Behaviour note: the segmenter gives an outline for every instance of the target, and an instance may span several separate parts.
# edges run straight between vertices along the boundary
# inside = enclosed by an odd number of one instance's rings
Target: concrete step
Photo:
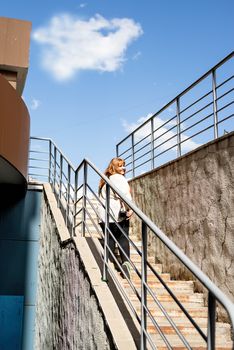
[[[189,295],[181,294],[177,293],[176,296],[178,300],[182,303],[194,303],[204,306],[204,301],[203,294],[201,293],[187,294]],[[162,293],[157,293],[156,298],[161,302],[173,302],[174,299],[168,294]],[[131,300],[134,301],[138,300],[136,295],[135,295],[133,291],[129,293],[129,295]],[[152,302],[153,300],[153,298],[148,293],[147,302]]]
[[[203,331],[206,335],[207,329],[207,307],[204,306],[204,295],[201,293],[194,293],[194,281],[179,281],[171,280],[170,273],[162,272],[163,268],[162,264],[155,263],[155,257],[149,256],[148,260],[154,269],[159,273],[161,278],[166,282],[168,286]],[[207,349],[207,345],[181,310],[148,266],[147,268],[147,283],[159,301],[173,321],[189,343],[193,350],[203,350]],[[182,350],[187,349],[181,341],[173,328],[154,301],[151,295],[148,292],[147,302],[147,306],[166,337],[169,341],[174,350]],[[232,345],[230,334],[230,325],[222,323],[217,323],[216,326],[217,341],[216,350],[232,350]],[[149,317],[147,317],[147,329],[154,342],[155,346],[158,350],[166,350],[168,349],[158,333]],[[121,283],[125,289],[138,315],[140,316],[141,310],[141,306],[140,302],[130,286],[128,281],[120,277],[118,273]],[[141,257],[134,247],[130,243],[130,254],[131,260],[139,272],[141,272]],[[133,268],[131,271],[131,281],[141,296],[141,280]],[[135,236],[131,236],[131,238],[138,249],[141,251],[142,247],[141,241]],[[94,235],[96,230],[88,216],[87,221],[90,232]],[[90,213],[93,212],[93,216],[96,223],[96,215],[90,207]]]
[[[193,288],[194,284],[193,281],[180,281],[170,280],[167,282],[167,286],[173,291],[177,291],[179,290],[186,293],[193,293]],[[156,291],[157,291],[157,289],[161,290],[162,289],[166,290],[165,289],[160,282],[156,279],[152,281],[149,281],[148,283],[149,287]],[[137,276],[135,276],[132,280],[132,282],[136,288],[140,288],[141,286],[141,282],[139,277]],[[123,284],[126,288],[129,284],[127,280],[123,280]]]
[[[152,273],[148,273],[147,271],[147,282],[159,282],[158,278]],[[130,273],[131,279],[133,283],[141,281],[140,280],[140,278],[136,272],[132,270]],[[159,271],[160,278],[164,281],[170,281],[171,279],[171,278],[170,274],[166,273],[160,273]],[[139,271],[138,271],[139,273],[141,272]]]
[[[185,338],[193,350],[207,350],[207,344],[201,337],[198,333],[196,334],[185,335]],[[169,343],[173,348],[173,350],[187,350],[187,348],[182,342],[177,335],[171,334],[165,334],[166,337],[169,342]],[[216,338],[216,345],[215,350],[231,350],[233,349],[231,341],[228,341],[222,337],[218,337],[220,338]],[[159,334],[150,334],[152,339],[157,347],[157,350],[168,350],[168,348],[165,344],[165,343],[162,339]]]
[[[230,326],[227,324],[217,324],[216,330],[216,334],[218,338],[222,337],[223,339],[227,339],[230,335]],[[197,330],[191,325],[177,325],[178,330],[185,336],[186,335],[199,335]],[[171,335],[175,334],[176,336],[176,332],[171,325],[163,325],[159,324],[160,328],[166,336],[167,333]],[[148,332],[151,333],[157,333],[157,329],[156,331],[154,324],[149,324],[147,327]],[[204,334],[207,334],[207,327],[201,327],[201,331],[202,330]]]
[[[130,257],[133,262],[136,263],[140,263],[141,261],[141,256],[138,254],[132,254]],[[155,261],[154,257],[148,257],[148,261],[150,264],[154,264],[155,262]]]
[[[197,317],[207,317],[207,307],[202,305],[201,303],[193,302],[183,302],[182,304],[185,309],[188,313]],[[160,303],[166,311],[169,314],[177,316],[180,315],[184,315],[179,306],[173,301],[167,301],[161,300]],[[162,312],[154,301],[147,301],[147,306],[153,316],[156,315],[163,315],[163,313]],[[135,308],[138,313],[141,311],[141,304],[140,302],[136,297],[133,301],[131,298],[131,302]]]
[[[207,319],[207,309],[206,307],[198,306],[195,308],[191,308],[193,309],[188,310],[191,317],[196,318],[203,318]],[[175,318],[182,318],[185,316],[184,315],[183,311],[178,308],[175,309],[172,305],[168,305],[168,306],[166,309],[168,315],[174,319]],[[152,316],[157,317],[165,317],[160,309],[156,308],[154,303],[153,307],[150,308],[150,305],[148,305],[148,309],[149,308],[152,315]],[[139,313],[141,310],[140,304],[139,302],[136,306],[136,311]]]

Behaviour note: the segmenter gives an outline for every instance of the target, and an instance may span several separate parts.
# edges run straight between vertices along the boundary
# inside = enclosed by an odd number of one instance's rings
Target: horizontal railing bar
[[[157,155],[153,158],[156,158],[167,152],[176,147],[177,147],[177,144],[175,144],[165,150],[161,151],[163,152],[157,153]]]
[[[218,85],[216,86],[216,90],[217,90],[224,85],[229,81],[233,79],[234,77],[234,75],[232,75],[232,76],[228,78],[224,81]]]
[[[184,109],[180,111],[180,114],[184,113],[186,111],[190,108],[192,107],[202,100],[206,97],[212,94],[212,90],[211,90],[205,94],[191,104]]]
[[[30,161],[32,160],[33,161],[45,162],[48,162],[48,159],[44,159],[34,158],[32,158],[31,157],[27,159]]]
[[[217,123],[219,124],[223,123],[222,122],[227,120],[233,117],[234,117],[234,114],[233,114],[229,115],[229,116],[222,119]]]
[[[194,124],[191,125],[181,131],[181,135],[182,134],[185,132],[198,125],[212,116],[213,116],[213,113],[211,113],[201,119],[199,119],[199,121]]]
[[[119,156],[122,156],[126,153],[131,150],[131,147],[129,148],[122,153],[121,152]]]
[[[218,101],[222,99],[222,98],[226,96],[230,93],[234,91],[234,88],[233,88],[229,90],[222,95],[221,95],[215,99],[217,100],[215,101]]]
[[[201,134],[210,129],[213,128],[213,124],[212,124],[207,127],[201,130],[187,138],[181,141],[181,144],[198,135]]]
[[[234,56],[234,51],[233,51],[217,64],[203,75],[179,94],[169,102],[165,105],[157,112],[148,119],[143,123],[139,126],[131,133],[121,141],[117,144],[117,147],[125,141],[133,134],[144,126],[149,120],[153,119],[160,114],[165,110],[170,107],[170,105],[174,103],[178,100],[186,93],[192,89],[194,87],[200,82],[204,80],[207,77],[212,74],[212,72],[216,70],[227,61]]]
[[[151,136],[151,133],[150,133],[145,136],[140,140],[135,143],[134,144],[134,148],[146,139]]]
[[[173,135],[169,138],[164,141],[158,145],[154,147],[154,150],[156,150],[156,149],[161,147],[161,146],[169,141],[170,141],[174,138],[178,136],[175,134]],[[157,139],[153,140],[156,141],[156,140]]]
[[[134,156],[138,153],[140,152],[147,147],[151,145],[151,142],[149,142],[147,143],[137,150],[134,150]],[[136,160],[135,157],[134,160]]]
[[[187,342],[183,335],[177,327],[173,320],[168,314],[166,310],[160,302],[155,294],[149,286],[145,283],[143,284],[157,305],[163,313],[172,327],[180,338],[184,345],[189,346],[189,349],[191,349],[189,344]],[[193,324],[194,325],[196,329],[205,341],[207,341],[207,337],[206,336],[197,324],[195,322],[195,325]],[[180,306],[184,306],[179,302],[177,298],[176,297],[177,304],[181,310],[185,309]]]
[[[153,141],[155,141],[163,136],[178,126],[176,125],[175,125],[170,128],[166,130],[166,131],[159,135],[154,138]],[[160,130],[159,128],[158,130]]]
[[[32,136],[29,138],[32,139],[37,140],[48,141],[55,147],[56,151],[57,151],[62,155],[63,159],[65,159],[66,162],[70,165],[74,172],[75,170],[75,168],[71,163],[66,157],[63,153],[57,146],[50,138],[44,138]]]
[[[49,169],[45,167],[33,166],[34,165],[29,165],[29,169],[38,169],[47,170]]]
[[[152,132],[154,133],[162,128],[176,118],[176,116],[173,116],[173,117],[168,120],[167,120],[161,125]],[[176,127],[176,124],[175,125]]]
[[[213,101],[209,103],[201,108],[200,109],[189,116],[182,120],[181,119],[181,124],[186,122],[186,121],[190,119],[207,108],[213,105]]]
[[[35,153],[40,154],[44,154],[48,155],[48,151],[39,151],[33,150],[29,150],[29,153]]]
[[[231,102],[222,107],[218,109],[217,108],[217,112],[219,112],[225,109],[231,105],[234,104],[234,101]]]
[[[148,227],[164,244],[193,274],[208,290],[211,290],[214,296],[223,306],[227,311],[230,317],[231,321],[234,327],[234,305],[226,296],[195,264],[174,244],[148,217],[132,202],[104,175],[89,161],[85,158],[82,163],[86,162],[96,172],[117,194],[137,215]]]

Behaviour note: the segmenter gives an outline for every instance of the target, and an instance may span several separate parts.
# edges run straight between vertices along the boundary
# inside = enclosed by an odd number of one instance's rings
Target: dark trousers
[[[130,253],[129,242],[127,238],[124,235],[116,224],[117,223],[109,223],[109,227],[111,232],[129,259]],[[129,220],[124,220],[118,223],[119,225],[124,231],[127,236],[129,235]],[[110,233],[109,236],[109,245],[110,249],[114,254],[115,248],[115,242]],[[123,253],[119,247],[120,258],[121,256],[122,265],[125,261],[129,261],[128,260]],[[103,221],[100,225],[104,234],[105,225]],[[112,259],[111,253],[109,256],[111,261],[113,262],[113,257]]]

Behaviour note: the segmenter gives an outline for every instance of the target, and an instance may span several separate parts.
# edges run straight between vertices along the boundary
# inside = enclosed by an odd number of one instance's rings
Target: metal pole
[[[51,178],[51,157],[52,159],[51,154],[52,147],[51,144],[51,140],[49,140],[49,162],[48,177],[48,181],[50,184]]]
[[[119,157],[119,148],[117,144],[116,147],[116,157]]]
[[[109,249],[108,251],[109,243],[109,217],[110,199],[110,187],[107,183],[106,185],[106,192],[105,211],[105,220],[104,239],[104,255],[103,272],[102,279],[103,281],[107,281],[108,280],[107,269],[108,271],[107,267],[109,256]]]
[[[78,180],[78,172],[76,169],[75,173],[75,177],[74,190],[74,204],[73,221],[73,235],[75,238],[76,234],[76,216],[77,200],[77,196]]]
[[[85,236],[86,226],[86,204],[87,188],[87,164],[88,163],[84,162],[84,170],[83,187],[83,216],[82,231],[82,235]]]
[[[155,119],[151,118],[151,169],[154,169],[155,165],[154,167],[154,120]]]
[[[215,350],[215,328],[216,310],[216,300],[212,293],[209,290],[208,297],[208,321],[207,340],[207,349],[210,350]]]
[[[70,190],[71,174],[71,167],[69,163],[68,165],[68,172],[67,189],[67,204],[66,219],[66,223],[67,227],[69,226],[69,222],[70,208]]]
[[[215,140],[218,136],[218,120],[217,105],[217,101],[216,84],[216,72],[214,69],[212,72],[212,81],[213,99],[213,105],[214,123],[214,138]]]
[[[53,190],[56,195],[55,191],[56,181],[56,167],[57,159],[56,161],[57,154],[57,150],[55,146],[54,147],[54,173],[53,186]]]
[[[59,178],[59,194],[58,207],[61,208],[62,191],[62,178],[63,164],[63,160],[61,152],[60,155],[60,170],[59,175],[60,173]]]
[[[181,129],[180,112],[180,100],[178,97],[176,100],[176,106],[177,122],[177,157],[180,157],[181,155]]]
[[[134,179],[135,176],[135,161],[134,146],[134,135],[133,132],[131,136],[132,148],[132,173]]]
[[[142,220],[142,249],[141,270],[141,345],[140,350],[145,350],[146,348],[146,337],[145,333],[147,330],[147,315],[146,311],[147,301],[147,290],[145,284],[146,286],[147,280],[147,225]]]

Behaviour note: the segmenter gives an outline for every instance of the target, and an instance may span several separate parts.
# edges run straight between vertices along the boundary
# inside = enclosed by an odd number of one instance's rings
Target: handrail
[[[94,224],[92,217],[87,207],[89,203],[94,211],[94,208],[88,195],[87,191],[90,190],[94,198],[99,199],[88,182],[88,169],[93,170],[98,177],[103,179],[107,187],[107,193],[111,189],[133,210],[135,214],[142,222],[142,250],[140,251],[128,237],[129,243],[141,258],[141,271],[140,273],[130,259],[129,261],[133,269],[141,280],[141,294],[139,294],[132,282],[128,280],[129,285],[134,292],[141,305],[141,316],[139,316],[116,278],[114,273],[108,263],[110,254],[113,258],[113,254],[108,245],[108,235],[112,234],[108,224],[111,214],[108,210],[109,204],[109,198],[107,194],[105,202],[106,214],[104,245],[103,270],[103,280],[107,280],[108,273],[110,274],[120,292],[123,296],[128,306],[135,316],[137,321],[141,324],[141,350],[146,350],[147,347],[146,342],[150,345],[152,349],[157,349],[150,335],[147,330],[147,326],[146,318],[148,317],[169,349],[173,349],[157,322],[151,314],[147,306],[146,296],[147,292],[153,299],[187,349],[192,349],[184,336],[167,313],[165,309],[147,283],[147,267],[151,270],[159,281],[202,337],[208,343],[208,349],[214,349],[215,339],[215,318],[216,300],[225,308],[234,329],[234,305],[225,295],[157,226],[132,202],[88,159],[84,159],[75,170],[67,160],[51,139],[41,139],[35,137],[32,139],[49,143],[49,147],[47,175],[48,180],[51,184],[67,226],[72,237],[76,236],[78,227],[82,227],[82,232],[84,235],[86,230],[90,233],[87,224],[87,219],[91,219],[92,223]],[[157,272],[146,259],[147,255],[147,229],[150,229],[161,241],[203,285],[208,291],[208,333],[206,336],[184,307]],[[83,214],[79,223],[78,216]],[[65,160],[67,163],[66,170],[64,167]],[[117,246],[121,251],[121,246]],[[121,266],[117,264],[121,271]],[[81,183],[77,180],[81,179]]]
[[[233,57],[234,55],[234,51],[233,51],[228,55],[199,78],[194,82],[186,88],[169,102],[165,105],[158,111],[148,119],[139,126],[138,127],[134,129],[134,131],[120,141],[117,145],[117,146],[128,138],[129,136],[130,135],[134,133],[140,129],[145,125],[147,124],[147,122],[157,115],[161,113],[161,112],[169,107],[173,102],[181,97],[195,86],[202,80],[203,80],[212,73],[212,71],[216,70],[227,61]]]
[[[201,269],[197,266],[168,238],[166,234],[155,225],[144,213],[119,190],[105,175],[101,173],[91,161],[84,159],[82,162],[82,164],[88,163],[97,173],[117,194],[134,212],[157,236],[170,250],[174,254],[193,274],[206,288],[212,292],[217,299],[227,310],[231,310],[229,314],[231,320],[234,328],[234,305],[218,287],[203,273]]]
[[[209,118],[213,117],[213,123],[210,128],[202,127],[200,133],[204,133],[212,127],[214,128],[214,138],[218,138],[219,134],[218,126],[227,121],[228,119],[233,118],[233,112],[231,111],[228,116],[223,117],[219,120],[221,113],[225,108],[227,110],[234,105],[234,99],[230,97],[231,101],[229,103],[223,100],[225,104],[222,109],[218,108],[218,103],[233,91],[233,88],[229,89],[226,93],[220,96],[217,96],[219,89],[224,86],[233,81],[234,75],[232,75],[219,84],[216,84],[216,74],[218,69],[234,57],[234,51],[233,51],[223,59],[204,74],[175,97],[167,103],[160,109],[131,132],[116,145],[116,153],[118,157],[131,158],[131,162],[127,165],[127,172],[132,172],[132,176],[136,177],[136,169],[150,163],[150,169],[143,169],[143,172],[154,169],[155,167],[155,160],[159,158],[161,154],[156,154],[156,149],[155,144],[162,135],[155,135],[156,131],[166,128],[169,132],[168,128],[172,119],[176,119],[175,127],[176,127],[175,137],[177,136],[177,143],[171,147],[166,148],[165,152],[169,152],[173,149],[177,148],[177,156],[187,153],[181,149],[182,143],[181,135],[184,133],[183,124],[189,119],[196,115],[198,121],[193,123],[190,128],[196,128],[198,124],[202,121],[202,117],[201,113],[204,108],[212,108],[212,113],[209,113]],[[195,87],[209,76],[211,77],[212,88],[206,93],[199,97],[194,101],[181,109],[180,106],[182,98]],[[149,148],[149,152],[140,156],[143,158],[150,153],[150,157],[145,160],[143,160],[141,164],[136,164],[135,153],[141,151],[141,148],[136,149],[137,144],[147,139],[150,140],[143,146]],[[154,129],[154,123],[160,115],[174,105],[176,109],[174,113],[173,117],[165,121],[158,127]],[[203,108],[200,108],[194,113],[192,109],[190,116],[182,120],[182,116],[190,109],[194,107],[210,95],[211,102]],[[140,130],[144,130],[142,129],[147,126],[149,130],[146,136],[139,137],[135,141],[135,137]],[[202,140],[203,144],[210,140],[210,136],[206,135],[207,140]],[[168,159],[164,158],[161,163],[156,165],[163,165]],[[191,138],[197,136],[199,133],[195,133]],[[130,149],[129,147],[129,143],[131,143]],[[168,138],[165,143],[169,141]]]
[[[38,137],[34,136],[31,136],[30,139],[35,140],[47,141],[52,144],[63,157],[66,162],[69,163],[73,171],[75,171],[75,168],[70,161],[63,153],[53,140],[49,138]]]

